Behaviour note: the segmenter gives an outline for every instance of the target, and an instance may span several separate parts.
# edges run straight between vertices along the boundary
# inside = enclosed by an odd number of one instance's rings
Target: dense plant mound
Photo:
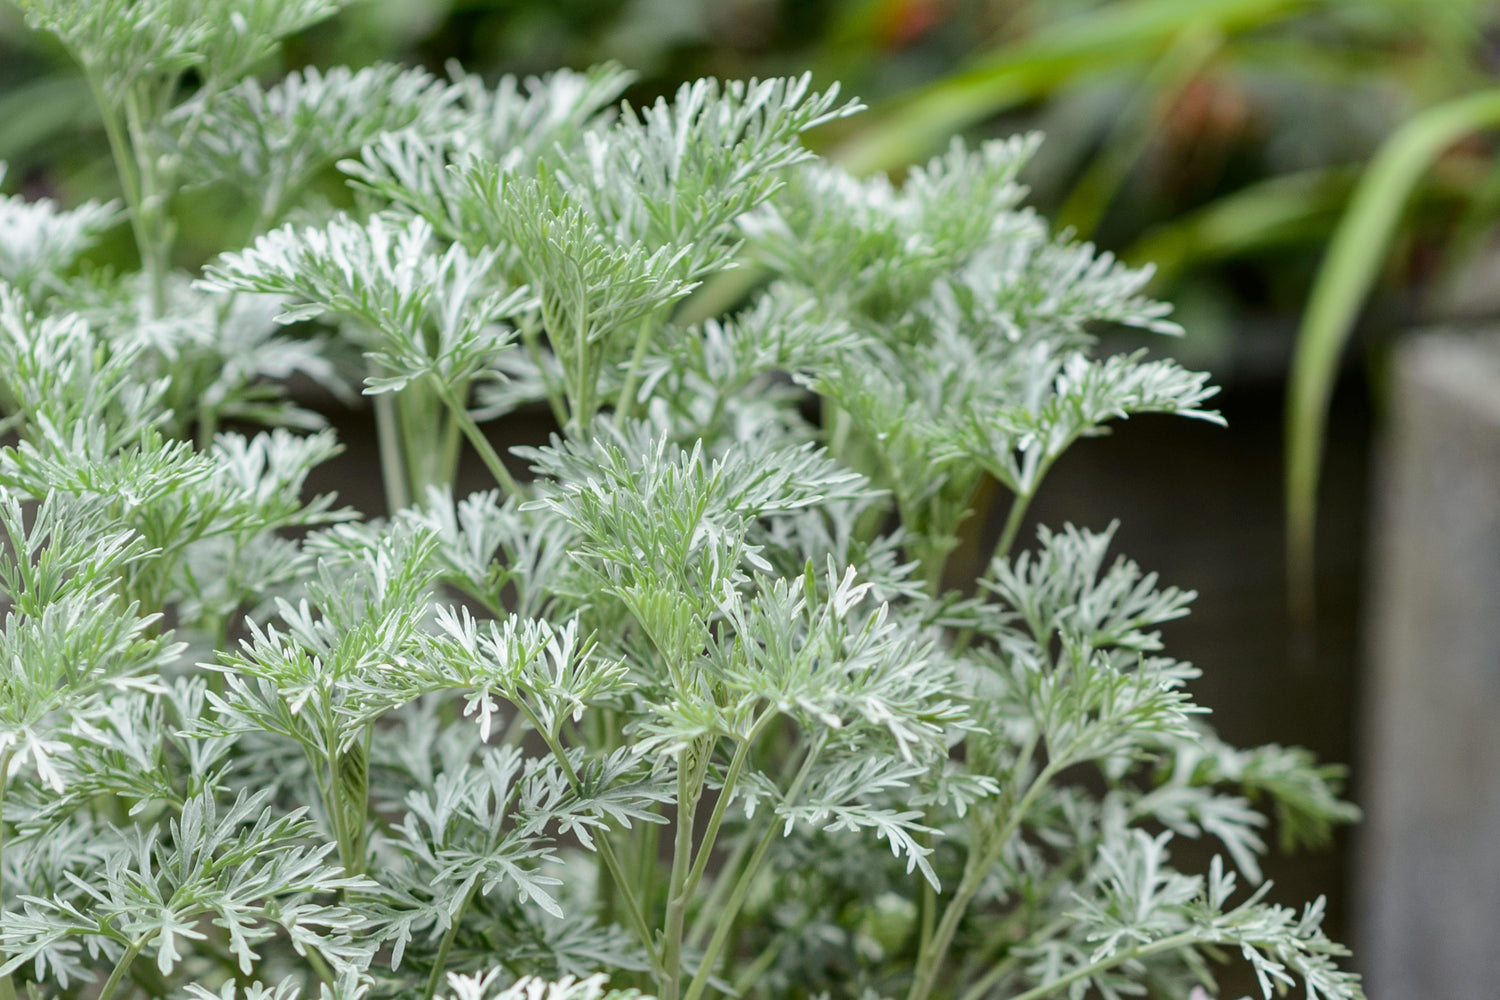
[[[1336,798],[1336,773],[1280,746],[1240,752],[1217,741],[1184,687],[1197,671],[1163,653],[1156,626],[1185,613],[1190,597],[1108,551],[1113,530],[1046,529],[1023,548],[1017,526],[1046,472],[1071,443],[1136,412],[1213,418],[1205,376],[1141,356],[1094,357],[1094,330],[1113,323],[1172,333],[1167,307],[1140,294],[1147,275],[1048,231],[1015,183],[1033,140],[957,146],[896,185],[852,177],[804,152],[800,133],[856,109],[798,79],[694,84],[645,109],[618,103],[628,77],[614,68],[497,85],[386,66],[294,73],[269,88],[244,74],[284,35],[336,11],[324,0],[31,0],[31,22],[61,38],[93,82],[118,164],[125,205],[0,201],[0,389],[9,441],[0,452],[3,842],[0,997],[431,997],[590,1000],[611,996],[1031,997],[1187,993],[1223,948],[1251,962],[1266,989],[1301,982],[1310,997],[1360,997],[1311,905],[1300,914],[1265,901],[1257,862],[1269,806],[1287,843],[1318,842],[1353,810]],[[372,520],[303,493],[309,470],[337,453],[334,436],[284,394],[291,376],[362,385],[374,405],[389,518]],[[189,187],[241,191],[247,238],[193,275],[174,268],[175,213]],[[548,407],[559,430],[548,447],[518,451],[534,477],[518,483],[480,426],[526,407]],[[703,319],[701,284],[747,262],[767,275],[748,303]],[[964,532],[986,476],[1013,501],[993,554]],[[99,235],[128,218],[142,268],[118,274],[81,261]],[[1229,859],[1196,876],[1169,867],[1172,836],[1217,838]],[[451,483],[466,445],[489,467],[497,488],[455,499]]]

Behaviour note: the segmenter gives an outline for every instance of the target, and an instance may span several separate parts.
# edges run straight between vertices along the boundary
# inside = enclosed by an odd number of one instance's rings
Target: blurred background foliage
[[[1492,83],[1500,56],[1496,5],[1483,0],[369,0],[290,44],[268,76],[288,67],[394,60],[441,69],[451,59],[489,77],[617,60],[640,75],[630,97],[641,102],[699,75],[762,76],[812,69],[820,85],[837,79],[872,110],[818,139],[825,150],[858,171],[895,169],[933,154],[956,132],[987,136],[1039,128],[1048,138],[1028,177],[1039,210],[1131,261],[1157,263],[1157,293],[1176,302],[1189,333],[1177,353],[1225,378],[1284,375],[1294,324],[1320,255],[1360,171],[1384,136],[1421,109]],[[15,8],[0,4],[0,161],[11,162],[11,185],[72,200],[112,185],[90,96],[71,62],[42,35],[24,31]],[[1376,306],[1400,313],[1482,237],[1500,191],[1488,145],[1473,139],[1444,153],[1416,192]],[[185,254],[225,245],[223,232],[185,233]],[[233,211],[202,212],[210,226]]]

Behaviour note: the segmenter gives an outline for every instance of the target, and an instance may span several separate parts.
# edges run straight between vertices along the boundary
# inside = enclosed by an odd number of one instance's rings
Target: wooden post
[[[1370,674],[1366,695],[1362,800],[1368,815],[1360,832],[1357,964],[1364,970],[1370,1000],[1408,1000],[1423,997],[1463,1000],[1500,996],[1500,339],[1440,333],[1410,339],[1397,351],[1380,478],[1377,482],[1372,585],[1365,626]]]

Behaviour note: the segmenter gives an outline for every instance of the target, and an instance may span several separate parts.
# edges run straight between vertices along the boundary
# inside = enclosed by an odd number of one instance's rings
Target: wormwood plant
[[[1361,997],[1313,903],[1299,912],[1271,902],[1258,863],[1271,813],[1284,845],[1316,844],[1354,811],[1337,798],[1337,773],[1294,748],[1225,746],[1186,691],[1197,670],[1163,653],[1157,626],[1186,613],[1189,595],[1109,552],[1113,531],[1066,526],[1022,540],[1017,529],[1045,474],[1072,442],[1138,412],[1213,418],[1205,376],[1141,356],[1094,357],[1094,331],[1111,323],[1173,333],[1166,307],[1139,294],[1146,276],[1057,233],[1019,203],[1030,138],[953,149],[895,184],[854,178],[802,151],[801,132],[856,109],[801,79],[691,84],[647,108],[618,103],[629,77],[615,67],[496,85],[387,66],[295,72],[270,86],[247,74],[282,36],[336,11],[331,0],[25,0],[29,21],[67,46],[96,90],[124,199],[73,206],[0,198],[0,530],[0,661],[0,997],[429,998],[468,1000],[753,997],[1184,997],[1225,956],[1251,963],[1266,994],[1297,986],[1313,999]],[[303,489],[338,443],[283,393],[294,374],[360,382],[374,405],[390,516],[370,520]],[[188,272],[173,241],[184,188],[204,184],[243,193],[243,244]],[[747,259],[774,277],[734,314],[686,324],[680,306],[704,280]],[[548,447],[515,451],[532,473],[518,482],[480,426],[528,405],[549,408],[559,428]],[[986,476],[1013,497],[1001,538],[972,575],[953,558]],[[122,222],[134,230],[141,270],[117,274],[86,263],[93,241]],[[1173,838],[1211,838],[1225,855],[1200,874],[1171,867]],[[496,488],[455,498],[451,481],[465,446],[489,467]]]

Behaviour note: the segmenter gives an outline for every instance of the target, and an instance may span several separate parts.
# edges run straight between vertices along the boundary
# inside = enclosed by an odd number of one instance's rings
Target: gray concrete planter
[[[1363,801],[1368,815],[1360,834],[1356,949],[1372,1000],[1493,997],[1500,988],[1500,757],[1500,352],[1500,338],[1444,332],[1409,339],[1396,352],[1380,474],[1376,486],[1370,596],[1366,620],[1368,687],[1364,714]]]

